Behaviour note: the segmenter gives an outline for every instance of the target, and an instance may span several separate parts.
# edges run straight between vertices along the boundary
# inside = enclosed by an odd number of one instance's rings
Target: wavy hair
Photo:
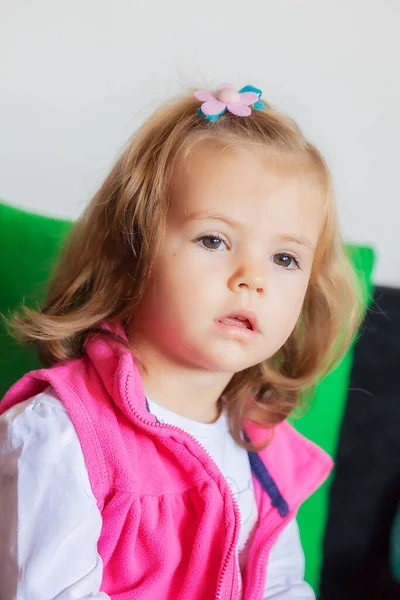
[[[310,280],[300,317],[294,330],[282,348],[270,359],[235,374],[224,391],[223,398],[229,417],[231,432],[238,445],[248,447],[242,436],[243,422],[249,419],[267,428],[285,419],[297,405],[302,390],[311,386],[334,365],[350,344],[363,316],[363,306],[356,278],[345,252],[338,225],[330,173],[320,153],[304,136],[294,121],[266,104],[263,110],[253,110],[249,117],[238,118],[226,113],[212,123],[197,114],[199,103],[191,93],[157,110],[131,139],[102,185],[70,232],[48,286],[47,298],[40,309],[22,308],[11,320],[12,333],[23,343],[34,343],[43,364],[47,366],[84,355],[86,338],[92,333],[101,331],[102,322],[117,319],[127,328],[131,314],[139,304],[153,269],[158,251],[161,246],[170,202],[170,184],[176,162],[187,156],[199,141],[209,140],[223,144],[261,147],[273,161],[289,172],[298,168],[316,189],[325,207],[325,218],[316,253]]]

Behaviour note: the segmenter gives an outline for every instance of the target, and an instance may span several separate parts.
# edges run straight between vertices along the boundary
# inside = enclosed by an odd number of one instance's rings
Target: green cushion
[[[61,242],[71,226],[71,222],[31,214],[21,210],[0,204],[0,282],[0,313],[7,314],[18,306],[22,300],[29,305],[35,305],[43,295],[44,287],[50,271],[58,255]],[[318,385],[310,409],[305,416],[293,422],[298,430],[324,448],[334,458],[346,397],[352,358],[351,349],[346,355],[337,369]],[[306,578],[315,590],[318,587],[322,553],[322,543],[326,519],[329,481],[301,508],[299,515],[300,530],[306,556],[307,569]],[[0,322],[0,398],[12,383],[28,370],[39,367],[32,348],[21,348],[7,335],[4,325]],[[371,287],[371,274],[374,255],[370,248],[349,247],[349,254],[369,295]]]
[[[0,203],[0,314],[8,315],[11,311],[17,308],[22,301],[31,306],[35,306],[37,302],[43,297],[45,284],[59,251],[60,244],[72,223],[66,221],[35,215]],[[32,348],[21,347],[7,335],[4,323],[0,319],[0,399],[11,384],[29,370],[37,368],[39,364]]]

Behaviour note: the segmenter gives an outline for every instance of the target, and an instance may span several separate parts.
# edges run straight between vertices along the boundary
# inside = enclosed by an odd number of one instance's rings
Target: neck
[[[180,415],[193,420],[206,423],[214,422],[219,417],[219,398],[232,377],[232,373],[218,373],[199,368],[191,368],[186,365],[177,364],[165,357],[158,354],[153,348],[149,349],[141,346],[133,351],[138,359],[137,364],[141,374],[146,396],[157,403]]]

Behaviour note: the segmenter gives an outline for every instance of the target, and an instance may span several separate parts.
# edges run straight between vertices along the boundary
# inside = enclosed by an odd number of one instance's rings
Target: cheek
[[[188,256],[183,253],[176,252],[166,256],[164,260],[160,261],[157,266],[154,277],[153,292],[153,296],[152,300],[158,307],[162,306],[166,310],[168,307],[168,312],[176,314],[196,311],[196,306],[203,305],[212,294],[213,286],[210,279],[211,272],[213,271],[201,264],[195,262]]]
[[[307,286],[305,285],[299,288],[295,291],[293,293],[290,299],[289,314],[290,312],[292,323],[293,321],[293,328],[296,323],[301,313],[307,288]]]
[[[268,285],[268,292],[271,293],[276,292],[276,296],[280,296],[283,303],[294,307],[302,303],[309,283],[309,276],[308,272],[304,271],[286,272],[282,270],[278,271],[275,270],[270,276],[270,285]]]
[[[163,279],[165,285],[172,285],[172,287],[202,295],[210,293],[215,289],[217,284],[221,285],[225,277],[226,263],[221,256],[217,257],[210,252],[196,248],[194,244],[174,252],[170,252],[158,266],[158,276]]]
[[[296,297],[287,298],[283,301],[275,303],[273,309],[271,306],[267,321],[267,325],[266,329],[267,333],[265,340],[269,354],[273,353],[283,346],[292,333],[296,325],[301,313],[303,303],[304,293]]]
[[[308,278],[301,278],[295,273],[285,273],[284,276],[275,288],[276,294],[269,285],[268,291],[268,295],[273,296],[273,306],[269,305],[270,314],[269,318],[276,319],[276,325],[285,330],[285,334],[289,330],[293,329],[300,315],[304,301],[305,295],[307,290]]]

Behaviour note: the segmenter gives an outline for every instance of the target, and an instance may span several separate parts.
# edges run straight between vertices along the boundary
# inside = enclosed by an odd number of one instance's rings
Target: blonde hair
[[[348,347],[362,318],[363,308],[355,276],[344,251],[337,220],[330,173],[319,151],[307,141],[293,120],[279,113],[266,104],[263,110],[253,110],[249,117],[239,118],[226,113],[213,123],[198,115],[199,102],[190,94],[174,102],[169,102],[153,114],[128,144],[101,187],[71,231],[49,284],[45,305],[39,310],[25,309],[13,317],[12,326],[16,337],[24,343],[34,343],[45,366],[84,355],[85,341],[91,333],[101,331],[102,322],[118,318],[126,328],[132,313],[138,305],[150,276],[163,238],[170,199],[170,184],[175,165],[199,140],[217,140],[224,144],[248,144],[260,147],[274,160],[283,165],[301,165],[303,175],[312,181],[326,207],[325,219],[308,288],[300,317],[292,334],[277,354],[262,363],[235,374],[223,394],[233,436],[239,445],[246,446],[242,438],[243,421],[248,418],[267,428],[285,419],[297,404],[301,392],[329,370]]]

